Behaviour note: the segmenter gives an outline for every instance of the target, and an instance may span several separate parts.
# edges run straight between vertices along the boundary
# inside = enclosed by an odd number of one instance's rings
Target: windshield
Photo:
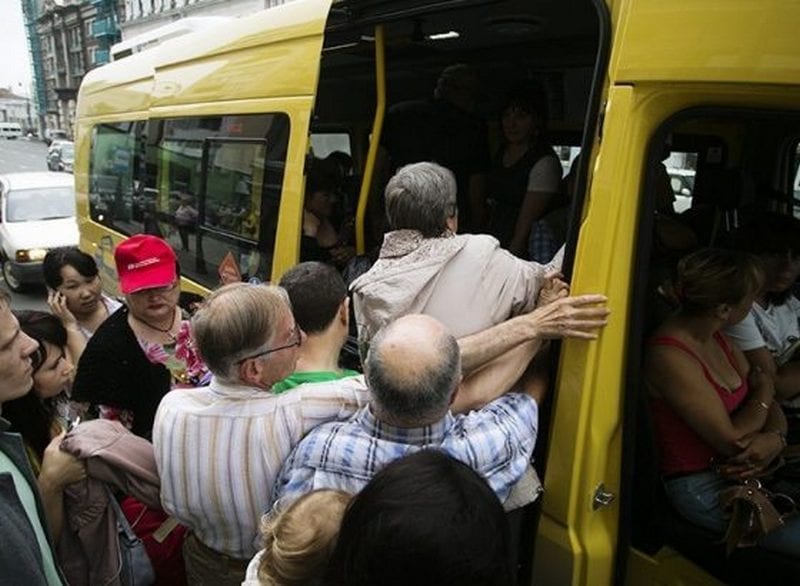
[[[74,160],[74,145],[63,145],[61,148],[61,158],[65,160]]]
[[[72,187],[52,187],[46,188],[15,190],[8,193],[6,204],[7,222],[21,222],[71,217],[75,217],[75,202],[74,191]]]

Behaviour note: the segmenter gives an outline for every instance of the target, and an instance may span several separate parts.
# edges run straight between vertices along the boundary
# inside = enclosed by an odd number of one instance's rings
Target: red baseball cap
[[[178,277],[176,267],[176,256],[172,248],[165,240],[152,235],[140,234],[131,237],[119,244],[115,251],[115,261],[120,284],[120,288],[123,294],[129,294],[148,289],[168,286],[176,281]]]

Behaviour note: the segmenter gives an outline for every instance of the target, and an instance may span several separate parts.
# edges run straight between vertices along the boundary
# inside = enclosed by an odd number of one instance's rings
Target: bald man
[[[360,491],[381,468],[393,460],[425,448],[439,449],[470,466],[485,478],[501,501],[505,501],[514,485],[524,474],[532,456],[537,434],[538,412],[537,402],[541,399],[542,386],[530,385],[525,393],[508,392],[481,408],[464,415],[452,415],[450,409],[461,384],[461,358],[456,340],[439,321],[425,315],[408,315],[397,320],[380,331],[373,340],[365,364],[365,375],[370,394],[370,403],[362,408],[348,421],[324,424],[311,431],[298,445],[287,460],[276,482],[273,497],[291,500],[314,489],[333,488],[353,493]]]

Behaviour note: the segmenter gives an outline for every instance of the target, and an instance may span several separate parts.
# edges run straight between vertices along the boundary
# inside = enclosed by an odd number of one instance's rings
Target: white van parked
[[[0,138],[10,139],[14,139],[18,138],[22,136],[22,129],[19,123],[7,122],[0,122]]]

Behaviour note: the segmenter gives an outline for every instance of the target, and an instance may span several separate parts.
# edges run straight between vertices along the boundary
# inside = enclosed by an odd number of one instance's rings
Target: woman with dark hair
[[[76,365],[88,340],[102,323],[121,306],[119,302],[103,294],[96,263],[91,256],[74,247],[61,247],[48,251],[42,266],[45,282],[48,288],[48,304],[51,310],[61,321],[69,335],[68,346],[71,359]]]
[[[726,334],[730,336],[744,353],[751,365],[762,369],[774,379],[776,395],[783,408],[789,424],[788,443],[800,444],[800,355],[797,351],[800,341],[800,302],[794,295],[793,288],[800,274],[800,221],[790,216],[775,214],[765,214],[741,230],[737,239],[743,249],[759,257],[765,272],[764,284],[744,320],[726,330]]]
[[[65,487],[85,477],[85,468],[82,462],[58,449],[62,436],[66,429],[68,402],[64,392],[69,384],[73,367],[66,354],[67,333],[56,316],[37,311],[15,312],[22,331],[38,343],[38,349],[31,355],[33,387],[26,395],[2,404],[2,416],[11,423],[11,430],[21,435],[31,467],[38,481],[39,489],[52,535],[58,539],[63,525],[63,491]]]
[[[73,386],[73,400],[89,404],[92,415],[120,421],[135,434],[149,440],[157,408],[163,396],[173,388],[196,386],[210,378],[194,349],[190,333],[190,325],[178,304],[180,293],[180,274],[175,253],[168,242],[155,236],[140,233],[125,240],[115,248],[115,262],[121,290],[126,303],[104,322],[88,343],[81,357]]]
[[[365,586],[377,584],[389,586],[457,584],[461,586],[507,586],[515,583],[509,562],[509,532],[508,523],[499,500],[483,478],[466,465],[438,451],[424,450],[391,463],[378,473],[360,493],[354,497],[344,516],[329,567],[327,583],[332,585]]]
[[[757,367],[751,370],[742,352],[721,333],[725,327],[738,322],[746,316],[762,284],[762,273],[757,258],[729,250],[704,249],[684,257],[678,264],[676,290],[681,308],[661,324],[647,344],[644,370],[660,455],[660,466],[667,495],[677,512],[691,522],[722,535],[728,524],[721,502],[722,492],[742,480],[757,477],[770,467],[785,447],[786,421],[779,406],[774,402],[775,390],[771,378]],[[800,518],[794,518],[758,541],[763,547],[795,557],[800,556]]]
[[[301,244],[301,261],[318,261],[336,265],[341,268],[355,255],[355,249],[352,245],[353,228],[352,221],[342,222],[342,218],[337,218],[337,208],[339,196],[339,189],[342,179],[338,165],[332,160],[315,159],[307,175],[304,205]]]
[[[546,128],[547,120],[546,98],[541,88],[530,86],[520,86],[513,89],[506,98],[501,113],[501,123],[503,138],[502,147],[493,160],[488,192],[493,204],[489,231],[499,240],[501,246],[521,258],[528,258],[528,243],[534,223],[554,207],[561,188],[562,167],[556,154],[547,140]],[[535,259],[541,262],[547,262],[551,259]]]
[[[38,342],[39,346],[32,356],[33,386],[25,396],[3,403],[3,416],[11,422],[13,430],[22,435],[33,471],[38,475],[43,455],[47,446],[54,437],[66,429],[66,424],[69,417],[67,400],[65,391],[69,385],[74,368],[72,363],[66,355],[67,332],[57,317],[47,313],[36,311],[19,311],[15,313],[23,332]]]

